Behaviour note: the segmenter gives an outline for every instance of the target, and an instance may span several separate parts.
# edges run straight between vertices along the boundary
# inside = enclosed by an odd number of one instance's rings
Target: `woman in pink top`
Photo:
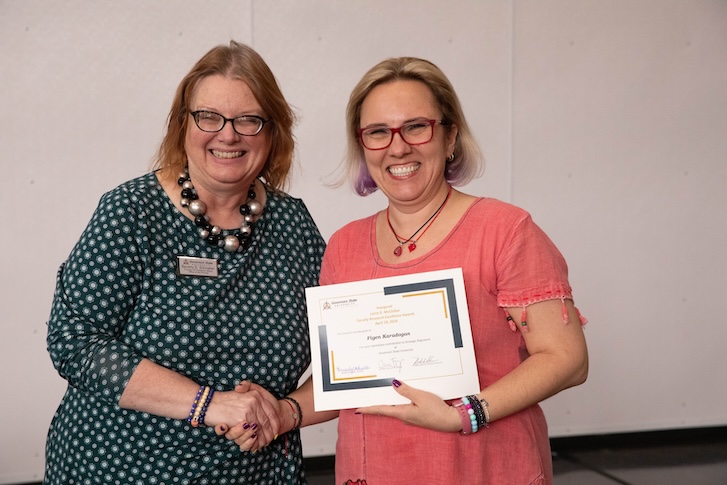
[[[412,404],[340,410],[336,456],[336,483],[376,485],[413,484],[552,484],[552,467],[547,426],[538,402],[586,380],[588,361],[581,317],[573,304],[566,263],[555,246],[524,210],[497,200],[472,196],[451,188],[466,184],[481,171],[482,157],[467,124],[455,92],[445,75],[431,62],[414,58],[399,58],[382,61],[366,73],[351,94],[347,110],[348,168],[356,190],[362,197],[380,189],[388,200],[388,207],[367,218],[350,223],[332,235],[323,260],[320,279],[322,285],[461,267],[464,275],[481,391],[450,402],[396,380],[391,385]],[[310,381],[290,395],[302,408],[293,411],[294,417],[281,416],[285,427],[320,423],[337,413],[314,413]],[[245,447],[262,445],[242,438],[237,442]]]

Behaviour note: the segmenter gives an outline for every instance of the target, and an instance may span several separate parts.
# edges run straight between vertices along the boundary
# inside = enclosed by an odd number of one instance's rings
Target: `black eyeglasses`
[[[389,147],[393,141],[394,134],[399,133],[403,141],[412,146],[425,144],[433,139],[434,125],[438,123],[445,124],[444,122],[431,119],[419,119],[408,122],[397,128],[393,128],[385,126],[376,126],[361,128],[357,132],[364,147],[370,150],[381,150]]]
[[[255,115],[246,115],[233,118],[226,118],[215,112],[203,110],[199,110],[190,113],[199,129],[205,132],[218,132],[222,130],[227,122],[231,122],[235,132],[244,136],[254,136],[260,133],[267,122],[271,121]]]

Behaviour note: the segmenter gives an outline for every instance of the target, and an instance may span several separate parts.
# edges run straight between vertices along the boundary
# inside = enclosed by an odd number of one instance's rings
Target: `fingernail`
[[[243,429],[247,430],[248,428],[249,430],[250,425],[248,423],[244,423],[243,425]]]
[[[355,414],[359,415],[362,414],[360,411],[355,411]]]
[[[223,424],[224,425],[220,425],[220,431],[222,432],[226,432],[227,429],[225,425]]]
[[[256,436],[256,433],[253,433],[251,436],[251,438],[256,438],[257,434]]]
[[[254,430],[258,429],[256,428],[258,427],[256,423],[252,424],[252,429]]]
[[[274,436],[274,440],[276,440],[278,438],[278,434],[275,434]]]
[[[393,386],[397,388],[401,386],[401,382],[395,379],[392,382]]]

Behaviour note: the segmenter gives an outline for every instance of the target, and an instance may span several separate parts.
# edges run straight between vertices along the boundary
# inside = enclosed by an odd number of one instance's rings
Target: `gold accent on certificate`
[[[181,276],[219,277],[218,266],[218,259],[183,256],[177,256],[177,274]]]

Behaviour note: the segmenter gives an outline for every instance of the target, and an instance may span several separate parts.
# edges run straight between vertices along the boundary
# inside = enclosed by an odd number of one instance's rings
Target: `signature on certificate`
[[[383,360],[379,361],[379,370],[388,370],[392,369],[401,370],[402,366],[403,359],[398,359],[392,358],[389,360]]]
[[[434,356],[430,355],[426,357],[416,357],[411,366],[424,366],[440,364],[442,362]]]

